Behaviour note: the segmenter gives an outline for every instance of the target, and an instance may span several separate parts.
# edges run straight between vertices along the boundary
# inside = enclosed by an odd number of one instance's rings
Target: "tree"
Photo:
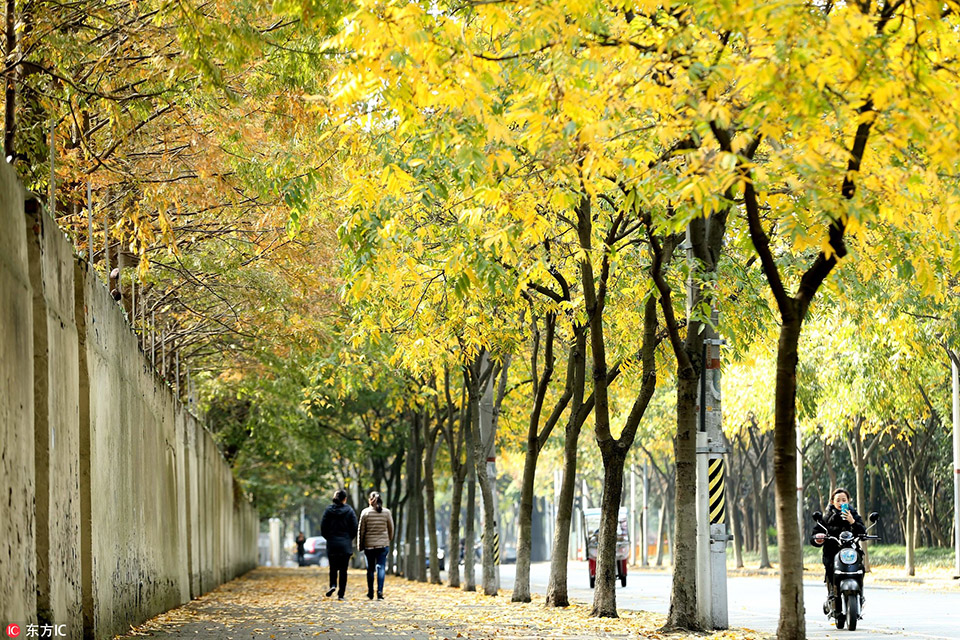
[[[842,51],[851,65],[819,64],[818,71],[804,77],[793,72],[788,62],[771,61],[744,66],[740,71],[772,80],[771,71],[796,78],[786,112],[737,110],[737,128],[752,140],[763,137],[769,141],[761,167],[740,156],[735,165],[740,177],[749,233],[780,316],[777,368],[774,458],[781,582],[781,609],[778,637],[801,638],[805,636],[801,582],[801,542],[796,521],[796,378],[799,343],[803,322],[818,290],[847,252],[846,236],[873,220],[879,207],[875,198],[881,192],[897,193],[892,180],[901,178],[900,166],[924,170],[945,160],[929,135],[942,126],[951,127],[936,115],[943,93],[927,84],[928,74],[936,74],[932,66],[909,67],[904,62],[914,56],[903,47],[906,42],[925,42],[936,34],[935,58],[956,46],[955,34],[948,35],[950,18],[931,5],[919,9],[918,19],[905,20],[905,2],[878,3],[861,3],[840,7],[828,4],[822,13],[800,10],[765,21],[766,10],[749,9],[746,24],[774,26],[783,34],[803,32],[811,36],[816,49],[802,54],[839,62],[839,58],[821,57],[817,52]],[[782,247],[771,248],[771,235],[764,226],[760,209],[765,202],[779,209],[778,227],[793,233],[794,264],[806,265],[792,271],[781,257]],[[832,161],[813,160],[806,152],[819,144],[826,132],[850,141]],[[765,92],[783,86],[783,75],[772,84],[758,83],[751,102],[761,105]],[[870,166],[865,161],[867,148],[879,120],[882,138],[873,145],[877,155]],[[901,197],[896,196],[900,219],[920,213]],[[928,150],[921,163],[916,156],[899,152],[908,143]],[[790,181],[802,180],[805,191],[802,195],[788,188]],[[792,195],[770,201],[771,193],[785,187]],[[917,118],[929,122],[927,127],[900,126]],[[833,95],[826,100],[821,89],[829,84]],[[830,119],[820,120],[825,107],[833,110]],[[893,157],[904,165],[893,167]],[[840,83],[835,72],[842,68]]]

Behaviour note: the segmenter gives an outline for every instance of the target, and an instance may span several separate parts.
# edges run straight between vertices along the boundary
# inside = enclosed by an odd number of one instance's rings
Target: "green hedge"
[[[954,566],[954,548],[926,548],[915,549],[915,567],[920,568],[939,568],[948,569]],[[873,566],[888,566],[903,567],[905,560],[905,547],[901,545],[882,545],[872,544],[870,548],[870,559]],[[822,555],[820,549],[804,544],[804,564],[808,566],[812,564],[820,565]],[[744,567],[749,568],[755,568],[759,565],[760,557],[759,553],[745,551],[743,555]],[[776,563],[778,559],[778,551],[776,546],[770,545],[769,550],[769,558],[772,563]],[[732,563],[734,557],[732,546],[727,547],[728,562]]]

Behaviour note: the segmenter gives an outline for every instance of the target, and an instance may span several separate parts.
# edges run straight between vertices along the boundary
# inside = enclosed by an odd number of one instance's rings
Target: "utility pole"
[[[797,514],[801,540],[804,538],[804,518],[803,495],[804,488],[803,475],[803,459],[802,436],[799,426],[796,430],[797,461],[796,476],[797,506]],[[858,496],[861,505],[865,504],[865,500],[862,497]]]
[[[950,353],[952,366],[953,431],[954,484],[954,496],[955,500],[954,511],[955,566],[954,579],[960,579],[960,372],[958,372],[958,362],[960,362],[960,351],[955,350]]]
[[[636,565],[637,533],[636,494],[636,472],[635,465],[631,462],[629,474],[630,472],[630,529],[629,533],[631,541],[629,560],[630,565]]]
[[[698,397],[698,428],[696,444],[697,462],[697,592],[698,613],[704,625],[713,629],[728,629],[728,612],[726,564],[726,545],[729,538],[726,525],[725,486],[725,468],[724,455],[727,451],[722,433],[722,422],[720,376],[720,349],[723,344],[715,329],[719,323],[719,312],[713,308],[710,324],[702,328],[704,335],[701,372]],[[687,282],[687,318],[691,317],[694,305],[700,301],[698,285],[693,279],[697,263],[689,237],[684,244],[690,275]]]
[[[643,468],[642,488],[643,490],[642,498],[643,502],[642,510],[641,531],[641,562],[642,566],[648,566],[648,521],[649,511],[648,504],[649,486],[648,463],[644,461]]]
[[[490,483],[493,496],[494,526],[494,566],[496,582],[496,588],[500,590],[500,557],[501,553],[499,496],[497,490],[497,475],[494,424],[494,389],[496,381],[491,374],[487,381],[481,397],[479,410],[481,442],[486,456],[487,476]],[[485,353],[483,357],[483,368],[489,367],[489,356]],[[507,375],[504,370],[503,375]]]
[[[728,614],[726,568],[726,544],[729,537],[726,526],[724,446],[721,431],[720,348],[723,343],[709,327],[704,343],[704,365],[700,383],[699,422],[700,426],[697,436],[698,523],[697,548],[698,567],[697,584],[699,610],[704,623],[714,629],[728,629]],[[718,314],[714,311],[713,322],[715,327]]]

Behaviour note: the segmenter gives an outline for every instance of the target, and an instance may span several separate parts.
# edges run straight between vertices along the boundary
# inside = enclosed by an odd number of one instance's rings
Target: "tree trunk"
[[[574,378],[572,403],[565,431],[561,488],[558,500],[551,563],[550,576],[546,596],[546,605],[554,607],[569,607],[567,584],[567,561],[576,479],[578,442],[583,424],[589,412],[584,403],[586,342],[586,332],[578,327],[571,355],[573,360],[572,371]]]
[[[655,565],[659,567],[663,566],[664,552],[665,543],[664,538],[666,534],[667,516],[670,503],[667,490],[665,487],[660,502],[660,511],[658,515],[657,546]]]
[[[570,539],[570,531],[573,513],[573,502],[575,490],[577,463],[577,442],[580,431],[579,426],[575,431],[567,430],[567,437],[564,448],[563,473],[557,511],[551,562],[551,569],[545,605],[555,607],[565,607],[570,606],[567,591],[567,568]]]
[[[769,522],[768,518],[769,496],[769,485],[765,482],[758,495],[757,501],[758,525],[758,535],[760,555],[760,563],[759,568],[764,569],[772,567],[769,557],[769,543],[768,534]]]
[[[539,350],[539,331],[534,323],[534,346],[531,364],[533,383],[533,405],[528,424],[527,443],[522,480],[518,536],[516,572],[512,602],[530,602],[530,569],[532,545],[532,515],[534,504],[534,488],[536,468],[540,452],[573,394],[576,374],[576,343],[571,347],[567,361],[567,371],[564,391],[547,420],[542,432],[540,432],[540,419],[547,391],[553,375],[554,366],[553,345],[555,338],[556,315],[548,313],[544,341],[544,368],[541,376],[537,374]]]
[[[425,508],[423,494],[421,493],[423,484],[422,479],[422,460],[423,448],[422,443],[418,443],[418,458],[416,484],[416,488],[419,494],[416,501],[417,527],[417,537],[416,541],[417,555],[415,569],[416,567],[416,577],[419,582],[427,582],[426,553]]]
[[[437,523],[436,515],[434,469],[434,462],[436,455],[436,440],[428,444],[424,466],[427,531],[430,543],[429,572],[429,582],[433,584],[441,584],[438,554]]]
[[[704,628],[698,613],[696,574],[697,551],[696,480],[696,455],[697,395],[699,378],[696,369],[680,370],[677,385],[677,435],[674,441],[674,448],[676,464],[676,483],[674,509],[675,534],[672,555],[674,566],[670,606],[666,628],[697,630]]]
[[[601,521],[598,539],[598,552],[596,562],[596,576],[593,608],[590,615],[594,617],[618,617],[616,603],[617,562],[616,553],[619,524],[618,514],[622,496],[623,484],[623,472],[627,450],[616,443],[611,442],[604,445],[601,449],[604,466],[604,489],[601,501]]]
[[[727,484],[728,487],[734,487],[734,491],[730,496],[729,501],[730,507],[727,512],[730,513],[735,563],[736,568],[744,568],[742,553],[743,539],[741,528],[739,489],[739,481],[735,484],[730,482],[728,473]]]
[[[13,64],[17,47],[16,28],[16,0],[7,0],[5,6],[5,43],[4,58],[5,64],[9,69],[5,78],[5,116],[4,139],[4,158],[10,158],[9,162],[16,166],[15,134],[16,126],[17,71]]]
[[[447,552],[446,556],[447,560],[448,586],[455,588],[460,588],[460,578],[459,563],[460,549],[459,545],[460,537],[460,526],[461,506],[463,495],[464,478],[455,473],[452,482],[452,497],[450,517],[450,532]]]
[[[413,481],[412,475],[408,475],[408,498],[404,506],[404,516],[405,522],[403,552],[403,575],[408,580],[415,580],[415,569],[414,562],[416,553],[415,550],[416,522],[413,491],[412,489]],[[410,464],[408,461],[408,470]]]
[[[532,538],[532,515],[534,496],[534,487],[535,473],[539,454],[536,435],[532,438],[528,437],[522,481],[519,520],[519,532],[517,548],[517,555],[516,574],[512,602],[530,602],[530,573]]]
[[[916,542],[916,532],[915,523],[916,519],[915,510],[915,505],[916,501],[912,475],[906,472],[904,486],[906,504],[905,543],[905,563],[904,568],[907,576],[915,576],[915,566],[914,553]]]
[[[671,567],[675,566],[676,549],[674,545],[675,524],[674,517],[674,513],[672,509],[667,509],[666,513],[667,517],[666,540],[666,549],[669,554],[669,563]],[[673,502],[673,497],[671,492],[671,505]]]
[[[832,460],[832,444],[824,439],[824,463],[828,474],[830,485],[828,490],[828,494],[832,494],[833,490],[837,488],[837,479],[835,469]]]
[[[404,552],[405,550],[404,577],[408,580],[416,580],[418,576],[417,563],[417,551],[418,513],[420,509],[418,505],[419,493],[417,466],[419,465],[420,457],[417,451],[417,424],[411,429],[410,448],[407,455],[407,499],[405,507],[406,522]]]
[[[877,437],[869,447],[865,447],[862,432],[862,426],[865,419],[861,416],[856,416],[851,434],[847,441],[848,448],[855,471],[856,479],[856,497],[855,504],[861,515],[866,516],[870,508],[870,504],[866,498],[866,486],[865,479],[867,459],[879,439]],[[869,549],[869,541],[863,540],[862,545],[864,557],[864,572],[870,572]]]
[[[463,391],[459,404],[459,412],[456,410],[451,389],[449,368],[444,367],[444,395],[446,406],[445,436],[447,443],[452,474],[452,496],[449,535],[447,549],[447,564],[449,587],[460,588],[460,524],[463,487],[469,465],[461,459],[466,433],[469,423],[469,403],[465,402]]]
[[[474,450],[473,446],[467,446],[467,496],[464,551],[464,590],[470,592],[476,591],[474,546],[475,542],[476,477],[474,463]],[[472,425],[466,435],[468,443],[472,437]],[[475,406],[471,412],[476,410]]]
[[[796,374],[798,358],[798,346],[802,325],[802,314],[792,319],[785,318],[781,328],[778,350],[775,401],[774,455],[776,508],[778,536],[781,604],[777,638],[789,640],[805,638],[805,626],[802,583],[803,576],[802,557],[802,545],[797,518],[796,470],[797,461],[796,438]]]
[[[487,464],[479,427],[479,411],[476,411],[472,430],[474,449],[475,471],[481,491],[483,510],[483,530],[482,543],[483,547],[482,562],[482,583],[484,595],[493,596],[497,595],[497,590],[494,557],[494,536],[496,532],[495,509],[494,504],[495,496],[487,470]],[[476,398],[479,402],[479,393]]]

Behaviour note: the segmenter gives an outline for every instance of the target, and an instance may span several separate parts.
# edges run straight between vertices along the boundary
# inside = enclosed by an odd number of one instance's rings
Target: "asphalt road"
[[[939,591],[923,588],[871,584],[868,578],[865,590],[866,601],[858,629],[854,632],[837,630],[821,612],[826,592],[821,582],[804,582],[804,596],[807,612],[807,637],[812,639],[835,638],[879,639],[906,638],[921,640],[960,640],[960,590]],[[728,608],[730,625],[775,634],[779,609],[779,580],[775,577],[759,576],[755,577],[731,577],[728,581]],[[628,575],[628,585],[617,589],[617,606],[622,609],[667,613],[671,580],[670,573],[635,572]],[[569,564],[568,573],[571,599],[592,603],[593,591],[589,589],[586,562]],[[549,576],[549,563],[537,563],[531,567],[531,589],[534,593],[545,594]],[[501,586],[506,589],[513,589],[515,565],[502,565],[501,570]]]

